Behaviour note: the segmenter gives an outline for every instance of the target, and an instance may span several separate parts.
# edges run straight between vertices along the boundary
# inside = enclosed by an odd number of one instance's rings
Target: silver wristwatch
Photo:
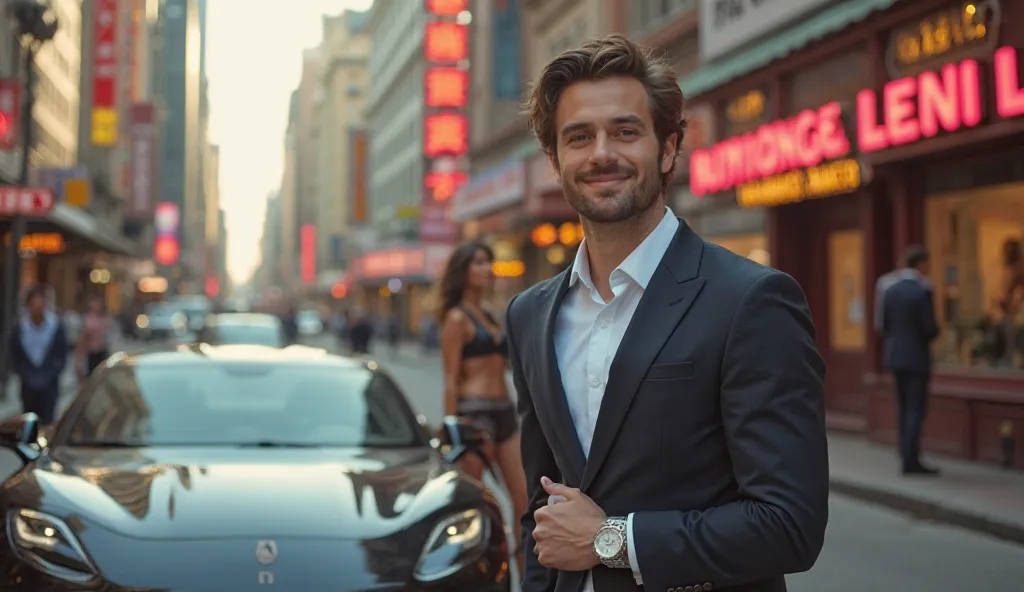
[[[609,517],[603,523],[596,533],[593,540],[593,551],[603,565],[610,568],[621,569],[630,568],[628,555],[627,534],[627,519],[619,517]]]

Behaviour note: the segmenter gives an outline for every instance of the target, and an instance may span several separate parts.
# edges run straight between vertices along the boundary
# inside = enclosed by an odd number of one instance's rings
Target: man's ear
[[[663,145],[660,167],[661,174],[667,174],[673,170],[677,159],[679,155],[679,149],[680,143],[678,140],[678,133],[673,133],[665,141]]]
[[[559,184],[562,182],[561,177],[560,169],[559,167],[557,153],[553,152],[548,152],[547,154],[550,168],[554,177]]]

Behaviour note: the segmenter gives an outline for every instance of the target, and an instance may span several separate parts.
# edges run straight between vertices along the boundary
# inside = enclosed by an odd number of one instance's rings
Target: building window
[[[927,246],[931,254],[930,274],[935,286],[934,300],[941,333],[934,347],[936,362],[943,366],[992,369],[1019,370],[1024,368],[1024,229],[1024,181],[930,196],[926,203],[926,224]]]

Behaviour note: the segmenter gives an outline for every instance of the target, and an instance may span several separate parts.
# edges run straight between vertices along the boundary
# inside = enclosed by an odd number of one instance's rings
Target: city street
[[[891,589],[903,592],[933,592],[946,589],[967,589],[977,592],[1004,592],[1017,588],[1024,577],[1024,547],[997,540],[968,531],[924,521],[834,494],[830,506],[830,521],[825,549],[813,571],[790,577],[790,589],[794,592],[843,592],[866,589]],[[397,355],[379,345],[373,358],[379,361],[405,391],[416,411],[425,415],[431,424],[436,424],[442,415],[442,381],[438,357],[407,344],[400,347]],[[18,466],[15,457],[6,451],[0,451],[0,477],[4,478]],[[331,346],[329,337],[313,340],[312,345]],[[2,409],[6,416],[18,411],[9,404]]]

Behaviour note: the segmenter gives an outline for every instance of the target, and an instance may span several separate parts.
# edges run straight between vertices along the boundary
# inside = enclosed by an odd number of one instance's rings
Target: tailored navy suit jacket
[[[634,514],[633,535],[643,587],[638,587],[630,569],[593,569],[595,592],[682,591],[785,592],[785,574],[810,570],[823,545],[828,513],[829,470],[824,413],[824,363],[815,346],[814,330],[805,296],[795,279],[704,241],[683,222],[641,299],[612,363],[589,457],[585,457],[571,418],[556,357],[553,336],[557,312],[567,292],[571,269],[528,289],[511,300],[506,318],[513,378],[518,395],[523,459],[530,503],[522,519],[526,560],[523,592],[578,592],[587,573],[550,570],[538,563],[533,541],[534,511],[548,502],[539,480],[544,475],[584,491],[610,516]]]

